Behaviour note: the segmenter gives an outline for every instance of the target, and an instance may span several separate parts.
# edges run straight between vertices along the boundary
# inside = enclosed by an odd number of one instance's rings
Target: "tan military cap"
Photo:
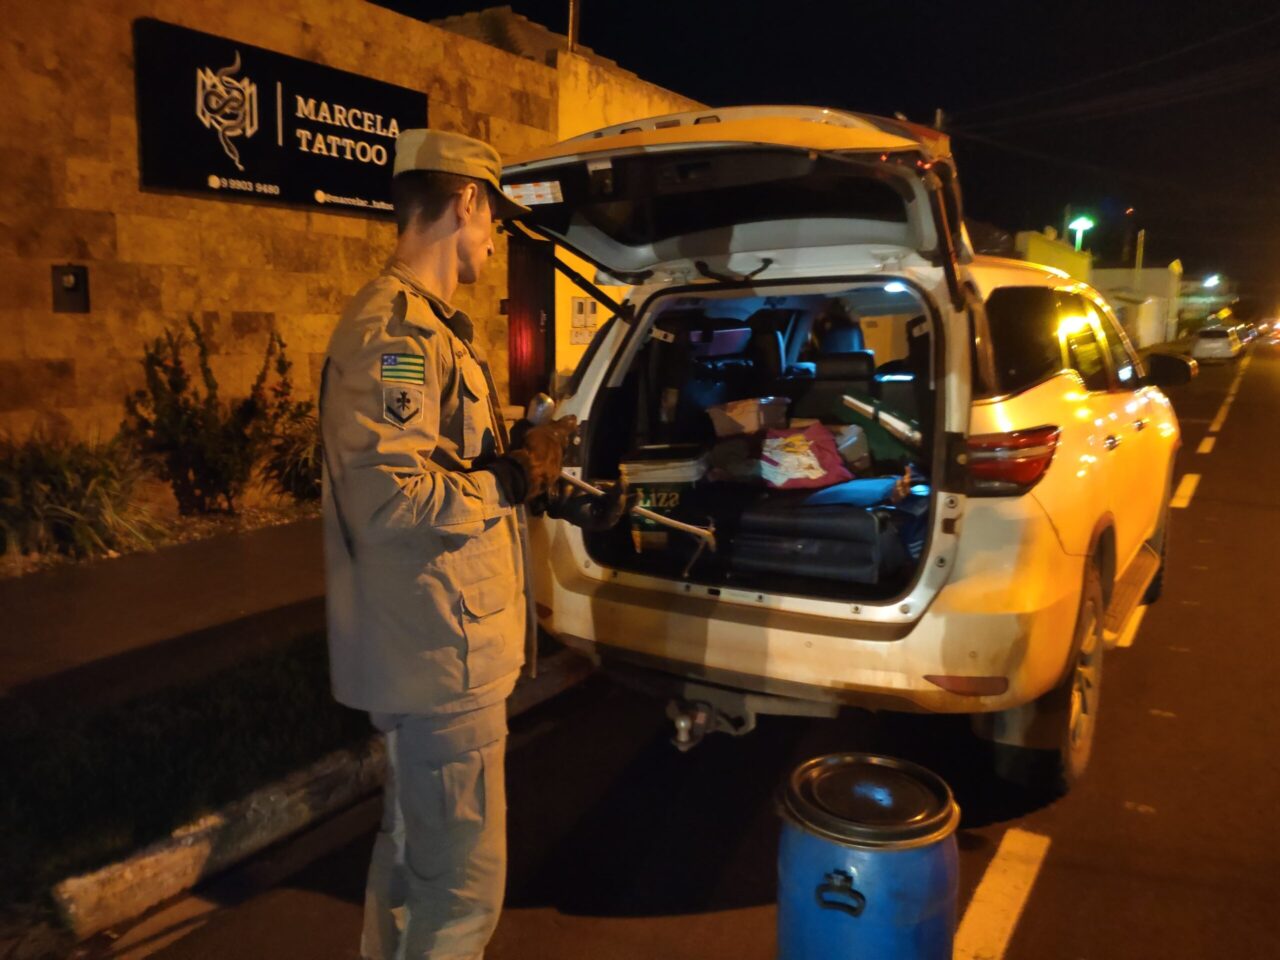
[[[528,214],[531,209],[513,201],[502,192],[500,182],[501,160],[496,150],[482,141],[456,133],[420,128],[404,129],[397,137],[393,174],[414,170],[436,171],[471,177],[489,183],[494,189],[494,218],[509,219]]]

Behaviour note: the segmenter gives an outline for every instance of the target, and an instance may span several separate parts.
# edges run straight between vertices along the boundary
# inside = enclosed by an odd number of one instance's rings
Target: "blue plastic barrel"
[[[779,960],[848,960],[870,958],[906,960],[950,960],[956,922],[957,851],[954,833],[961,813],[945,781],[926,769],[906,761],[868,754],[848,753],[819,757],[802,764],[791,775],[781,796],[783,823],[779,854],[778,929]]]

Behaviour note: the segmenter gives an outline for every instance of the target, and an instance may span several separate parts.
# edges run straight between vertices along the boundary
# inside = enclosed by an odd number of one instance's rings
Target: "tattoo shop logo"
[[[216,131],[223,149],[239,170],[243,172],[239,151],[233,140],[240,137],[251,138],[258,130],[258,86],[247,76],[233,77],[242,68],[238,49],[232,64],[215,72],[206,67],[197,70],[196,115],[205,128]]]

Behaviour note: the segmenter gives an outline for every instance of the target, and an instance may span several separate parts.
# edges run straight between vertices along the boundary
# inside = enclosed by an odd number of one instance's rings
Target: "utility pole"
[[[569,0],[569,9],[568,42],[567,44],[568,52],[575,53],[579,42],[579,28],[581,0]]]
[[[1133,286],[1135,290],[1140,290],[1140,276],[1143,264],[1145,241],[1145,229],[1140,229],[1137,234],[1137,238],[1133,269]]]

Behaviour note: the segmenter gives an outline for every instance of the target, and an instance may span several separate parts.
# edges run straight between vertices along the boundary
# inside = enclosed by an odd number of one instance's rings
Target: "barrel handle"
[[[856,918],[862,914],[866,905],[866,896],[853,888],[854,878],[850,873],[837,870],[827,874],[823,883],[816,888],[815,894],[818,905],[822,908],[842,911]]]

